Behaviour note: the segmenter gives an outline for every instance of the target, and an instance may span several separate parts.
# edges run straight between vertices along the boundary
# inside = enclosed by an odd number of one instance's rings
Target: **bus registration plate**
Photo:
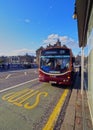
[[[49,81],[49,83],[54,84],[58,83],[54,81]]]

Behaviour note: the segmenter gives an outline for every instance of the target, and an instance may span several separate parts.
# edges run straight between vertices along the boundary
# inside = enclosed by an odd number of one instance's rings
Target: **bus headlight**
[[[66,77],[69,79],[70,79],[70,76]]]

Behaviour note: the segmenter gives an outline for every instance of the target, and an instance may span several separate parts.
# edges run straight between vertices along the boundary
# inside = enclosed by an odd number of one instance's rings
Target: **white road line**
[[[34,72],[34,73],[38,73],[36,69]]]
[[[25,75],[27,75],[27,72],[24,72]]]
[[[0,93],[10,90],[14,88],[16,88],[22,85],[32,82],[36,80],[38,80],[38,78],[25,82],[21,83],[11,87],[1,90],[0,89]]]
[[[7,75],[5,79],[7,79],[12,75],[10,74],[8,75]]]

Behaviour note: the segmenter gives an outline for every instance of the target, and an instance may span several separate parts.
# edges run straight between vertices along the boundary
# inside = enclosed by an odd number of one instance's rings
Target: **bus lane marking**
[[[43,95],[44,97],[48,96],[48,93],[46,92],[41,92],[38,90],[33,90],[28,88],[17,92],[11,92],[2,96],[2,100],[6,100],[6,101],[11,103],[19,107],[24,107],[25,109],[29,109],[30,110],[34,108],[39,104],[40,100],[40,96]],[[37,96],[34,98],[36,98],[33,104],[31,104],[31,100],[29,103],[28,100],[28,99],[32,99],[33,96]]]
[[[42,92],[38,93],[38,94],[36,98],[36,102],[32,105],[31,105],[28,103],[27,102],[24,106],[24,108],[29,109],[33,109],[34,108],[39,104],[40,100],[40,96],[43,95],[44,97],[48,96],[48,93],[46,92]]]
[[[44,130],[53,130],[56,122],[58,118],[60,112],[65,100],[69,91],[67,88],[62,95],[54,109],[47,122],[43,129]]]

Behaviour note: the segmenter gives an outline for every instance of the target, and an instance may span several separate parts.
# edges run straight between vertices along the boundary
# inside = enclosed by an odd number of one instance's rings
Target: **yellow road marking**
[[[18,101],[13,102],[13,104],[17,105],[18,106],[22,106],[24,102],[25,101],[30,98],[37,94],[39,91],[38,89],[37,91],[36,91],[32,93],[32,90],[31,93],[33,94],[26,96],[28,97],[23,98],[22,100],[18,102]]]
[[[28,87],[27,89],[22,90],[17,92],[11,92],[6,94],[2,96],[2,99],[5,100],[12,99],[12,100],[18,96],[19,96],[29,91]]]
[[[3,101],[4,100],[8,100],[7,101],[14,104],[19,107],[23,106],[24,108],[28,109],[32,109],[36,107],[39,103],[40,102],[40,98],[43,94],[44,97],[48,96],[48,93],[46,92],[41,92],[38,90],[33,90],[28,88],[17,92],[11,92],[2,96]],[[34,97],[32,96],[36,96],[36,99],[34,103],[32,104],[29,103],[29,101],[27,101],[28,99]]]
[[[34,108],[39,104],[40,100],[40,97],[42,94],[45,98],[48,94],[47,92],[39,92],[41,93],[37,93],[39,94],[37,95],[35,103],[32,105],[29,104],[31,103],[26,103],[24,106],[24,108],[29,109],[33,109]]]
[[[53,129],[58,117],[62,107],[67,95],[69,90],[67,88],[62,95],[59,101],[53,111],[49,118],[48,122],[46,124],[43,129],[44,130],[53,130]]]

